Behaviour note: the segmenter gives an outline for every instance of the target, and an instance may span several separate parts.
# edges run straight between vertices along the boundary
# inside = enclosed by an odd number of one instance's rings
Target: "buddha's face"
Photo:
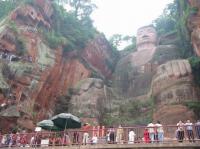
[[[157,35],[156,31],[153,27],[149,26],[147,27],[146,27],[138,29],[137,34],[137,46],[138,46],[145,43],[151,43],[156,44],[157,36]]]

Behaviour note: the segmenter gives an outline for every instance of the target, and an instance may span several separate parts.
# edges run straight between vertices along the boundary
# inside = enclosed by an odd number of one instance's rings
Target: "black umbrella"
[[[64,131],[64,129],[73,128],[81,128],[81,122],[79,118],[69,113],[61,113],[57,115],[56,115],[53,117],[51,119],[57,127],[62,128]]]

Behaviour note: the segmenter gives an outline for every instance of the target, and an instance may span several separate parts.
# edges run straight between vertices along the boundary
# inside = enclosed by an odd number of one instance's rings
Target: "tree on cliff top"
[[[68,13],[70,10],[70,12],[74,13],[74,14],[78,19],[82,20],[86,18],[90,17],[90,16],[94,9],[98,8],[97,7],[91,0],[55,0],[54,1],[58,3],[56,4],[63,5],[63,4],[67,7],[68,5],[68,9],[70,7],[69,11],[67,9]]]
[[[52,17],[52,21],[53,23],[52,25],[53,29],[57,36],[62,36],[66,39],[66,43],[64,46],[64,50],[76,50],[83,49],[85,45],[85,44],[88,40],[93,38],[97,31],[96,30],[93,26],[92,21],[89,16],[81,20],[76,17],[76,15],[74,15],[74,12],[68,12],[61,6],[54,3],[53,8],[54,6],[54,13]]]

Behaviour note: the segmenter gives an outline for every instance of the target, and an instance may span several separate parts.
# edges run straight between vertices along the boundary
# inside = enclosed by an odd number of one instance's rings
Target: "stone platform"
[[[200,142],[196,142],[198,143],[172,143],[154,144],[110,144],[90,145],[72,146],[68,146],[50,147],[38,147],[38,149],[200,149]],[[12,149],[16,149],[18,148],[14,148]],[[32,148],[33,149],[37,149],[36,148]],[[29,147],[29,149],[31,149],[31,148]]]

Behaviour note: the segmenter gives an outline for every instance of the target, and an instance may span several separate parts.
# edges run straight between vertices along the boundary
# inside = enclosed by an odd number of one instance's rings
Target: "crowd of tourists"
[[[141,142],[146,143],[160,143],[164,141],[164,129],[160,121],[157,121],[157,123],[150,123],[144,128],[143,137],[137,137],[137,134],[132,130],[134,129],[130,129],[128,136],[128,144],[139,143]],[[181,120],[177,124],[177,128],[174,135],[178,142],[183,142],[183,140],[189,140],[189,142],[195,142],[195,137],[196,135],[196,139],[200,139],[200,120],[199,120],[194,124],[189,121],[191,120],[187,120],[184,124]],[[107,136],[107,141],[110,143],[116,143],[123,144],[124,142],[124,133],[123,126],[122,128],[120,124],[115,133],[115,129],[113,128],[108,129]]]
[[[181,121],[179,121],[176,126],[164,126],[158,121],[155,123],[150,123],[146,126],[134,127],[123,127],[120,125],[116,128],[112,127],[106,128],[101,129],[101,134],[96,130],[92,130],[88,125],[84,125],[81,130],[58,132],[49,132],[41,133],[43,132],[31,133],[20,132],[22,133],[14,132],[9,133],[11,134],[4,134],[0,135],[0,147],[30,147],[51,146],[60,146],[77,144],[82,145],[93,144],[100,144],[104,143],[113,144],[119,144],[150,143],[162,143],[165,139],[166,141],[168,136],[165,136],[165,132],[166,128],[171,128],[171,130],[175,130],[173,139],[176,138],[178,142],[184,142],[184,140],[191,142],[195,142],[195,140],[200,140],[200,122],[199,120],[194,124],[188,120],[184,123]]]

